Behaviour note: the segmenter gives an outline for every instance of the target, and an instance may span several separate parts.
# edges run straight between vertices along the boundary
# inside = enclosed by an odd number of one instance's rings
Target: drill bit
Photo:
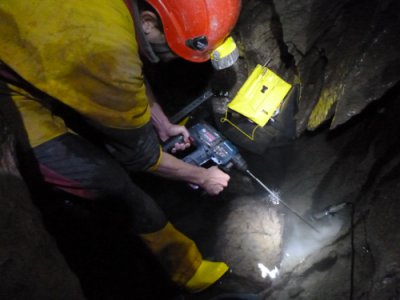
[[[246,173],[250,175],[253,179],[263,187],[271,196],[273,198],[279,203],[281,203],[289,210],[315,231],[318,233],[320,233],[316,228],[303,217],[298,213],[291,208],[283,201],[271,190],[259,179],[248,170],[246,170]]]

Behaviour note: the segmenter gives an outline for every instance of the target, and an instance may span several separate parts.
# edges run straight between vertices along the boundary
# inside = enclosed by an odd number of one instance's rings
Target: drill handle
[[[171,152],[172,150],[175,146],[175,144],[184,143],[184,137],[181,133],[180,135],[175,136],[169,139],[164,143],[163,142],[162,148],[164,152],[172,153]]]

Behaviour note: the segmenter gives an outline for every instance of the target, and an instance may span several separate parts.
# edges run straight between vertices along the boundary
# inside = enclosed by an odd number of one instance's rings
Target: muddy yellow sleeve
[[[91,119],[107,127],[125,129],[138,128],[150,120],[150,111],[145,94],[142,71],[142,64],[139,57],[133,21],[123,0],[73,0],[65,1],[43,0],[1,0],[0,5],[0,59],[35,87],[74,109],[87,118]]]
[[[69,130],[62,119],[56,116],[47,108],[37,101],[33,101],[33,96],[18,88],[10,85],[9,88],[2,88],[0,92],[3,96],[12,99],[18,111],[29,141],[30,146],[35,147],[54,138],[66,133],[70,131]]]

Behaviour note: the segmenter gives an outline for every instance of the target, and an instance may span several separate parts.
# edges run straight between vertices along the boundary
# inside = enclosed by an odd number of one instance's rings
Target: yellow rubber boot
[[[180,286],[193,293],[202,291],[214,283],[228,270],[228,266],[222,262],[211,262],[203,259],[195,243],[183,234],[174,228],[172,224],[168,223],[165,227],[156,232],[143,234],[139,235],[144,242],[148,247],[157,257],[170,276],[171,280]]]
[[[229,267],[225,263],[221,262],[214,262],[203,260],[196,272],[189,281],[185,284],[185,288],[189,291],[193,293],[201,292],[213,284],[219,279],[228,271]]]

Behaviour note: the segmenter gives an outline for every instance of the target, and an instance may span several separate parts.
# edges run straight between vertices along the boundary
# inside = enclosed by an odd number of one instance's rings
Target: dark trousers
[[[108,211],[126,219],[131,230],[138,234],[155,232],[164,227],[167,223],[166,217],[154,200],[133,182],[128,174],[117,161],[112,158],[106,151],[77,135],[68,133],[55,138],[34,148],[34,153],[45,181],[56,188],[93,202],[95,206],[100,206]]]

